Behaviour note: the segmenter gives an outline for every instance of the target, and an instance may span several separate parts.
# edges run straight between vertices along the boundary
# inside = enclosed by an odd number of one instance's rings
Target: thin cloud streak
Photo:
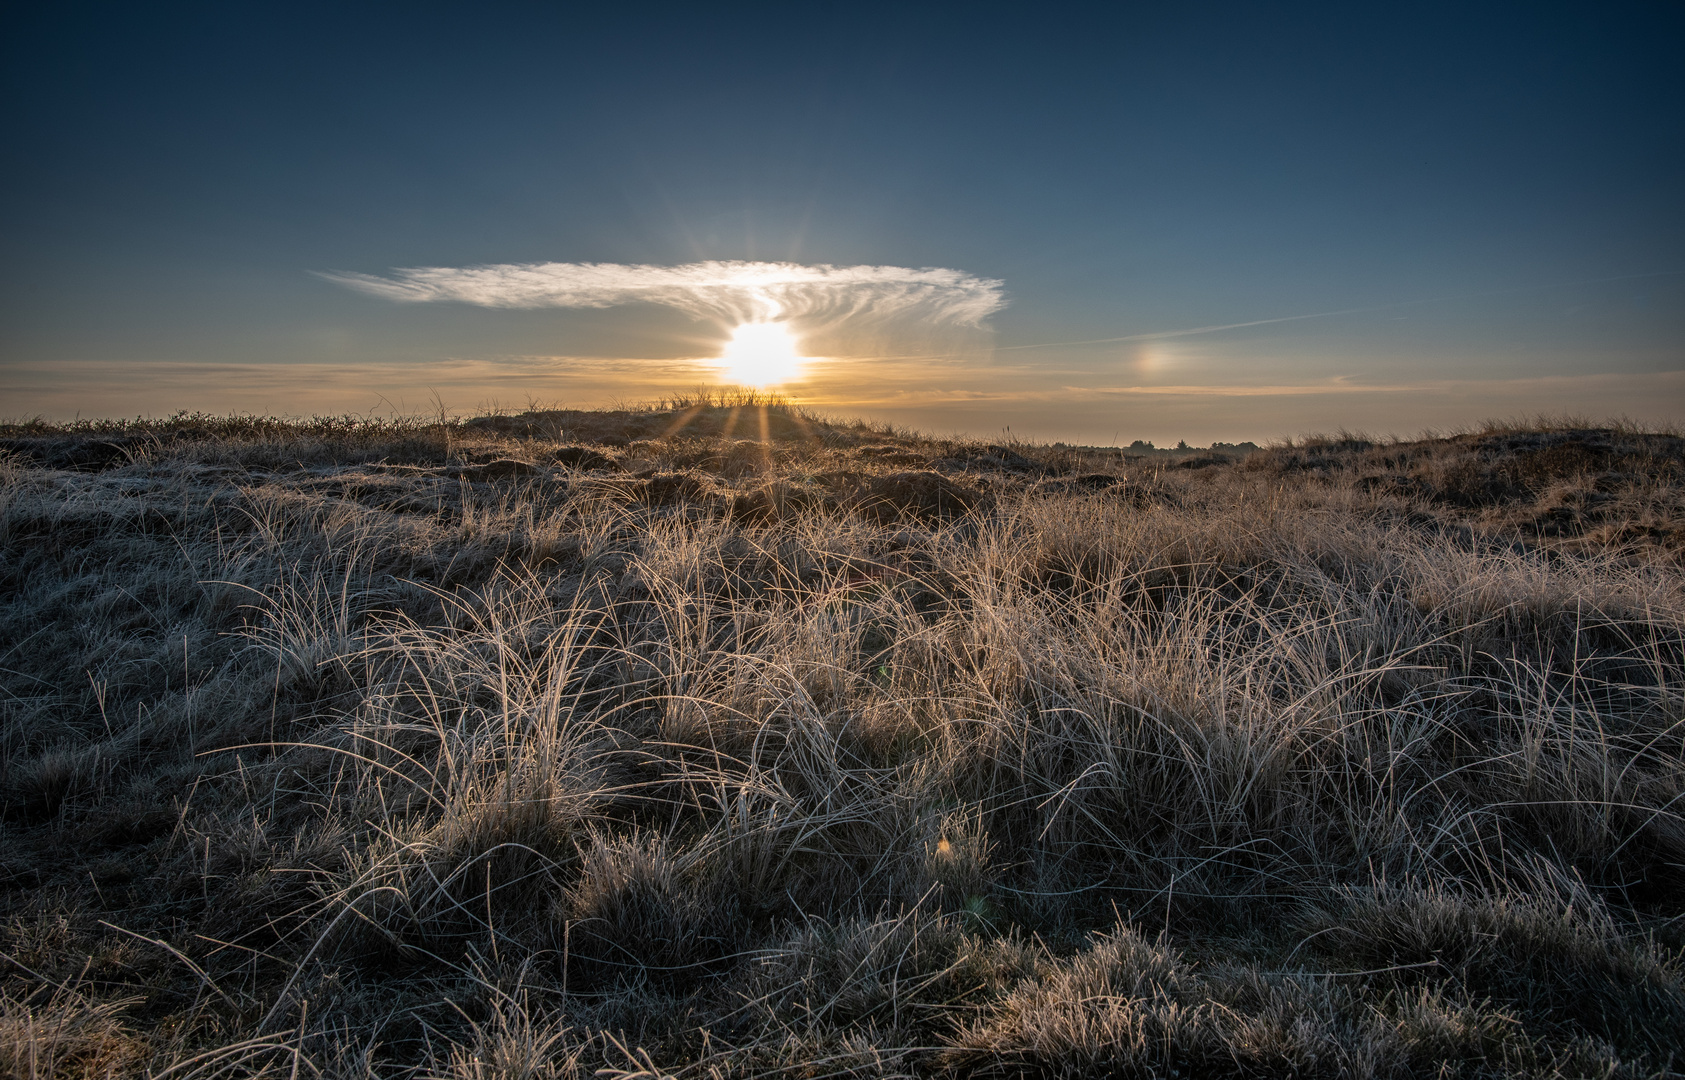
[[[653,303],[729,324],[790,319],[809,327],[880,321],[902,317],[958,327],[981,327],[987,317],[1006,305],[1002,282],[944,268],[810,265],[783,262],[709,261],[675,266],[596,263],[544,263],[402,268],[389,277],[347,272],[316,272],[324,279],[367,294],[402,303],[458,302],[493,308],[603,308],[634,303]]]
[[[1433,299],[1376,307],[1356,308],[1190,328],[1146,333],[1100,339],[1039,343],[997,347],[997,351],[1015,351],[1085,345],[1123,343],[1170,339],[1236,329],[1353,314],[1373,312],[1433,302]]]
[[[1074,346],[1138,342],[1177,338],[1252,327],[1357,314],[1375,313],[1431,304],[1518,294],[1553,289],[1682,275],[1685,269],[1658,272],[1623,275],[1455,295],[1442,296],[1385,304],[1230,323],[1097,339],[1038,343],[997,347],[997,351],[1015,351]]]
[[[1071,387],[1067,389],[1084,393],[1118,395],[1140,395],[1293,396],[1337,394],[1417,392],[1456,384],[1450,381],[1397,384],[1362,384],[1337,379],[1329,382],[1302,384],[1251,385],[1194,384],[1186,385],[1140,385],[1120,387]]]
[[[1634,402],[1656,397],[1666,400],[1685,388],[1685,371],[1531,376],[1506,379],[1438,379],[1404,383],[1364,384],[1343,376],[1322,382],[1282,385],[1172,385],[1027,387],[1016,385],[993,389],[912,384],[910,379],[900,386],[877,383],[879,393],[861,393],[857,386],[821,387],[803,395],[803,403],[860,408],[960,401],[977,402],[1062,404],[1068,407],[1108,400],[1168,398],[1199,399],[1232,398],[1317,398],[1331,395],[1389,397],[1411,395],[1486,397],[1557,395],[1561,399],[1556,408],[1571,408],[1577,395],[1627,388],[1634,391]]]
[[[877,365],[860,372],[840,362],[796,397],[799,404],[844,418],[885,419],[922,429],[984,434],[1007,425],[1026,437],[1106,444],[1120,431],[1128,438],[1255,440],[1286,432],[1350,428],[1400,433],[1503,416],[1573,412],[1599,417],[1623,414],[1640,421],[1673,424],[1681,420],[1677,403],[1685,400],[1685,370],[1367,384],[1344,379],[1276,387],[1250,385],[1084,386],[1064,378],[1054,385],[1025,368],[1003,385],[946,364],[898,374]],[[0,400],[22,417],[168,415],[179,410],[300,414],[358,411],[425,413],[439,397],[455,411],[473,412],[490,406],[601,407],[659,399],[712,384],[713,367],[705,362],[546,355],[525,355],[393,364],[292,364],[92,361],[21,362],[0,365]]]

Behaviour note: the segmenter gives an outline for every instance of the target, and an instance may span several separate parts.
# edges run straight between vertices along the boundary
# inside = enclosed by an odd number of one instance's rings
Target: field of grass
[[[1242,456],[954,442],[841,423],[750,400],[607,412],[403,421],[216,419],[0,427],[0,1073],[29,1077],[346,1077],[1341,1076],[1659,1076],[1685,1071],[1685,442],[1675,434],[1544,421],[1411,442],[1312,438]]]

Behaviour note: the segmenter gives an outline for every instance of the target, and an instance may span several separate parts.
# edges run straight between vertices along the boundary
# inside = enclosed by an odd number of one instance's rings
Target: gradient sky
[[[396,303],[320,275],[545,262],[674,265],[719,259],[946,269],[1002,283],[1005,305],[980,328],[897,323],[826,338],[829,359],[786,392],[832,415],[877,417],[935,432],[999,433],[1087,442],[1248,440],[1343,428],[1403,434],[1543,411],[1685,422],[1685,5],[1629,5],[974,5],[458,5],[45,6],[5,17],[0,418],[166,414],[179,409],[290,413],[422,410],[435,394],[454,410],[639,401],[705,384],[729,326],[667,305],[510,309],[451,302]]]

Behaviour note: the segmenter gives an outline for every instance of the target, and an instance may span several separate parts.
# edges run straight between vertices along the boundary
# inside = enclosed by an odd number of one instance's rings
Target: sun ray
[[[662,433],[661,438],[666,438],[676,434],[690,424],[704,408],[704,404],[696,404],[682,412],[666,430]]]
[[[773,464],[772,445],[768,412],[766,403],[762,402],[758,406],[759,432],[760,436],[759,445],[763,468],[767,470],[771,469]]]

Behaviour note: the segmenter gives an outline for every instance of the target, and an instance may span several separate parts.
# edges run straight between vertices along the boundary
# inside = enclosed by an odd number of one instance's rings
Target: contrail
[[[910,317],[933,323],[976,328],[1006,304],[1002,281],[977,277],[958,270],[926,267],[804,265],[784,262],[711,261],[675,266],[596,263],[547,263],[401,268],[388,277],[348,272],[318,272],[319,277],[376,296],[405,303],[458,302],[498,308],[600,308],[642,302],[672,307],[695,316],[731,323],[793,319],[809,326]]]
[[[1412,303],[1429,303],[1434,301],[1425,300],[1374,307],[1346,309],[1334,311],[1304,314],[1241,322],[1154,332],[1099,339],[1041,343],[997,347],[996,351],[1011,351],[1053,347],[1154,340],[1195,335],[1233,329],[1303,320],[1332,317],[1340,315],[1385,310],[1397,307],[1408,306]]]
[[[1685,269],[1651,273],[1633,274],[1436,297],[1378,305],[1239,322],[1087,340],[1052,342],[997,347],[996,351],[1014,351],[1069,346],[1134,342],[1190,336],[1226,330],[1354,314],[1379,312],[1429,304],[1578,286],[1632,280],[1648,279],[1685,274]]]

